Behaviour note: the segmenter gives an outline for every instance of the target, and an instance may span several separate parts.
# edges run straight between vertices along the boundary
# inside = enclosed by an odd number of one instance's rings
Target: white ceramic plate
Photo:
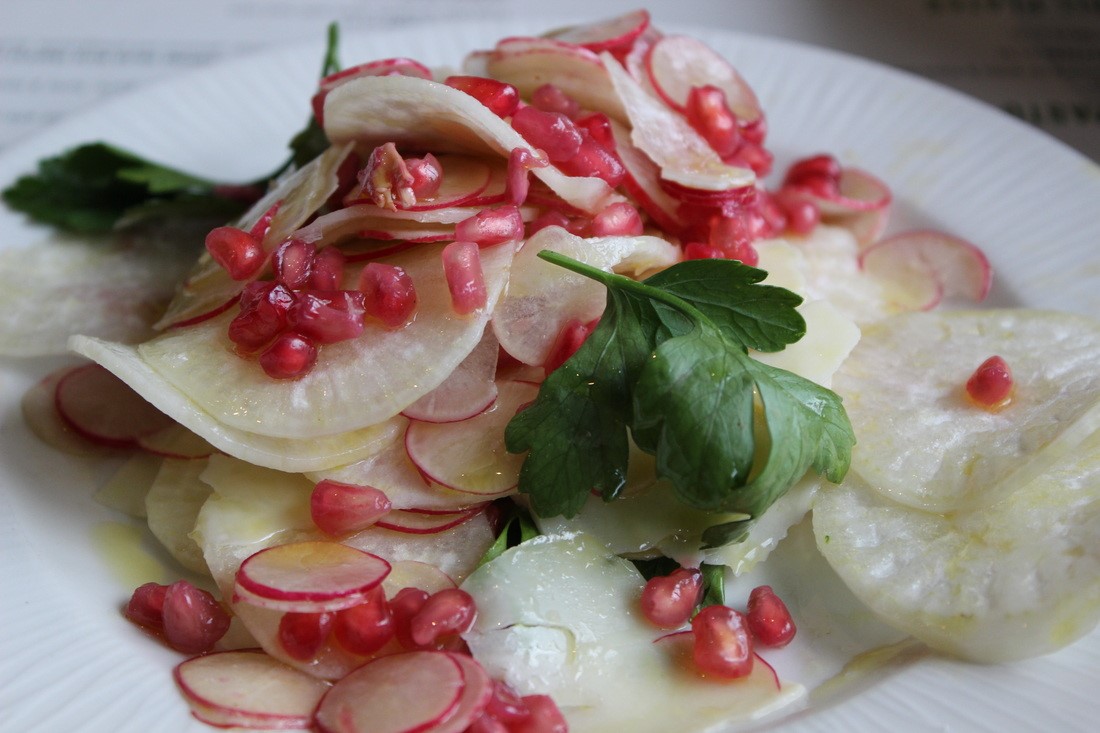
[[[794,157],[827,150],[888,180],[897,195],[893,229],[929,226],[948,230],[984,246],[998,274],[991,305],[1032,305],[1094,314],[1100,310],[1100,170],[1087,159],[996,111],[934,85],[863,61],[782,42],[692,31],[731,59],[756,89],[770,118],[770,143],[781,168]],[[0,731],[210,731],[190,718],[169,674],[178,657],[148,639],[122,618],[119,609],[135,584],[172,577],[138,533],[90,498],[99,476],[88,464],[55,454],[38,445],[22,425],[17,402],[22,392],[52,361],[2,362],[3,438],[0,453],[0,548],[3,578],[0,604]],[[216,177],[246,179],[274,167],[283,158],[286,139],[302,124],[322,52],[318,44],[234,62],[143,91],[61,124],[0,158],[0,186],[32,168],[36,160],[79,142],[105,138],[169,163]],[[1093,722],[1093,693],[1100,685],[1100,632],[1058,654],[1010,666],[980,667],[929,657],[874,672],[874,684],[771,725],[791,731],[966,730],[1087,730]],[[456,64],[464,52],[509,34],[534,32],[554,24],[485,24],[409,28],[346,40],[341,56],[346,64],[386,56],[411,56],[432,64]],[[8,212],[0,212],[3,246],[30,243],[42,234]]]

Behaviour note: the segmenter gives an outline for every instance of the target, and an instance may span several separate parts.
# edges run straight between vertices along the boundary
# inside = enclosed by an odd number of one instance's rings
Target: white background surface
[[[397,28],[430,20],[515,20],[552,14],[571,19],[593,19],[635,8],[643,3],[624,0],[320,0],[4,0],[0,5],[0,149],[62,117],[138,85],[231,56],[321,37],[326,23],[336,19],[347,32]],[[689,24],[793,40],[860,55],[945,83],[1036,124],[1096,160],[1100,160],[1100,0],[653,0],[647,4],[658,23]]]

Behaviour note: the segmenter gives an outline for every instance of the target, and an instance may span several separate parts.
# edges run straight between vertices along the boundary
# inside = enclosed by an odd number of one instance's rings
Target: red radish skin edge
[[[120,380],[101,366],[93,363],[75,367],[60,377],[55,385],[54,404],[57,414],[67,426],[83,438],[103,446],[118,448],[134,447],[139,438],[172,426],[174,422],[139,396]]]

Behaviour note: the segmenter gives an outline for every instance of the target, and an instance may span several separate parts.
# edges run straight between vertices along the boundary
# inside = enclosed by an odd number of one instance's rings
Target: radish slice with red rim
[[[637,39],[650,27],[650,13],[641,8],[619,16],[582,25],[572,26],[548,33],[547,37],[584,47],[595,52],[609,51],[618,54],[629,50]]]
[[[660,183],[660,171],[656,164],[630,141],[630,132],[620,125],[613,123],[612,129],[615,140],[617,154],[627,173],[623,184],[632,197],[659,228],[669,235],[679,236],[684,226],[677,210],[680,202],[665,190]]]
[[[429,730],[453,717],[457,711],[466,686],[464,669],[456,659],[444,652],[420,651],[383,657],[370,661],[335,684],[322,699],[316,711],[315,724],[324,733],[412,733]]]
[[[285,730],[309,728],[317,704],[330,687],[329,683],[289,667],[260,651],[228,651],[198,656],[179,664],[174,670],[174,678],[196,717],[213,726]]]
[[[453,579],[433,564],[412,560],[393,561],[391,572],[383,582],[382,586],[387,598],[391,598],[404,588],[412,587],[425,591],[430,595],[440,590],[458,587]]]
[[[840,174],[835,195],[823,196],[795,184],[789,188],[808,198],[818,205],[823,217],[848,215],[854,213],[877,211],[886,208],[892,200],[892,195],[888,186],[882,181],[868,172],[854,168],[844,168]]]
[[[472,417],[488,409],[496,398],[497,386],[494,380],[499,352],[499,342],[491,329],[486,329],[481,341],[470,354],[441,385],[406,408],[402,414],[411,419],[437,423],[454,422]]]
[[[437,159],[442,169],[439,188],[433,195],[422,198],[418,197],[415,203],[405,206],[395,201],[398,209],[409,211],[427,211],[465,205],[483,192],[492,178],[493,169],[487,161],[475,157],[458,155],[439,155]],[[364,187],[361,183],[344,198],[345,205],[374,203],[365,192]]]
[[[24,420],[33,433],[46,444],[67,453],[79,455],[110,451],[111,449],[101,444],[93,444],[81,436],[58,412],[56,404],[56,392],[58,382],[76,367],[66,367],[49,374],[34,385],[24,394],[21,403],[21,409]]]
[[[448,530],[469,520],[485,509],[485,505],[478,505],[470,509],[455,513],[440,513],[411,510],[399,510],[393,511],[377,522],[377,526],[394,531],[412,534],[431,534]]]
[[[465,684],[456,709],[449,718],[432,729],[432,733],[463,733],[481,715],[492,697],[494,688],[492,679],[482,666],[473,657],[461,654],[449,653],[452,658],[462,668]]]
[[[55,393],[55,408],[66,424],[83,437],[93,442],[110,447],[132,447],[140,437],[154,433],[174,425],[173,420],[154,407],[120,379],[99,364],[88,364],[73,369],[65,374],[57,381]]]
[[[687,36],[669,35],[658,40],[650,47],[645,59],[645,68],[654,87],[665,102],[678,111],[683,111],[692,87],[708,85],[719,87],[725,94],[726,100],[741,126],[755,122],[763,117],[763,112],[754,92],[737,71],[727,60],[701,41]]]
[[[358,604],[364,600],[370,591],[382,582],[391,569],[389,563],[380,557],[336,542],[306,541],[273,546],[255,553],[244,561],[237,573],[234,594],[242,601],[265,608],[284,611],[311,613],[341,610]]]
[[[405,437],[405,446],[410,458],[422,473],[434,481],[457,491],[495,497],[514,491],[524,456],[509,453],[504,446],[504,431],[507,424],[520,408],[533,400],[539,391],[537,386],[520,382],[505,382],[498,385],[498,399],[491,409],[465,421],[442,424],[411,421]]]
[[[936,231],[922,230],[895,235],[868,248],[860,255],[860,265],[867,274],[890,284],[889,292],[894,300],[903,307],[926,310],[935,306],[945,297],[960,297],[973,302],[980,302],[987,296],[991,286],[992,272],[989,261],[979,248],[966,240]]]

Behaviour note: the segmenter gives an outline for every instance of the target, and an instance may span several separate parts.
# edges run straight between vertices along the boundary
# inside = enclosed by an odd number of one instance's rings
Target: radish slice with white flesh
[[[424,509],[436,511],[462,511],[477,502],[478,498],[465,493],[454,491],[428,481],[419,471],[409,458],[402,440],[395,440],[390,446],[367,459],[334,469],[306,474],[315,481],[326,479],[347,483],[371,486],[378,489],[387,495],[394,509]]]
[[[340,86],[327,97],[325,108],[325,132],[333,142],[355,141],[366,146],[394,142],[398,145],[444,152],[483,154],[487,152],[506,160],[514,149],[522,148],[536,158],[543,157],[504,121],[468,94],[439,83],[407,77],[394,76],[357,79]],[[602,179],[566,176],[553,166],[534,168],[533,173],[567,202],[592,214],[621,199]]]
[[[260,434],[304,441],[382,424],[442,383],[478,344],[506,281],[514,250],[509,246],[488,247],[479,252],[487,295],[486,306],[467,316],[458,315],[452,308],[438,245],[408,249],[384,261],[401,266],[413,281],[418,295],[417,317],[400,330],[390,330],[372,322],[367,324],[359,338],[324,346],[312,371],[295,380],[269,379],[256,363],[236,356],[227,337],[228,316],[223,316],[191,328],[167,333],[138,347],[139,355],[149,367],[217,421],[229,427]],[[216,440],[196,430],[217,446]]]
[[[547,37],[586,48],[595,52],[609,51],[619,53],[629,49],[634,43],[650,26],[650,13],[641,8],[619,16],[590,23],[568,27],[548,33]]]
[[[731,192],[755,185],[756,177],[752,170],[727,165],[685,119],[648,94],[610,54],[604,53],[602,58],[612,80],[616,93],[624,105],[631,125],[631,139],[634,144],[658,165],[662,179],[702,195]]]
[[[458,587],[455,581],[437,567],[429,563],[407,560],[393,562],[391,571],[382,584],[387,598],[392,598],[402,589],[411,587],[423,590],[430,595],[441,590]]]
[[[523,406],[536,398],[538,386],[520,382],[505,382],[498,385],[498,398],[492,408],[463,422],[439,424],[411,421],[405,437],[405,446],[413,463],[432,480],[457,491],[494,497],[512,493],[518,480],[518,473],[524,457],[507,451],[504,444],[505,426]]]
[[[275,202],[281,202],[263,239],[264,252],[271,252],[292,232],[302,226],[339,188],[339,171],[355,147],[350,144],[334,145],[308,164],[282,182],[238,221],[240,228],[248,230]],[[156,325],[157,329],[200,323],[222,311],[236,299],[246,282],[233,279],[205,250]]]
[[[683,112],[692,88],[707,85],[718,87],[725,95],[727,103],[741,126],[756,122],[763,117],[761,106],[753,90],[732,65],[723,57],[698,39],[680,35],[668,35],[659,39],[650,47],[645,59],[645,67],[653,86],[663,100],[675,110]]]
[[[888,207],[892,200],[892,194],[888,186],[882,181],[868,172],[854,168],[843,168],[840,174],[835,194],[826,196],[821,195],[795,185],[789,188],[815,203],[824,218],[841,217],[856,213],[877,211]]]
[[[114,450],[101,444],[90,442],[76,431],[58,412],[56,405],[56,384],[72,370],[80,367],[64,367],[49,374],[34,384],[24,395],[21,401],[21,412],[27,427],[41,440],[46,444],[61,451],[75,455],[93,455]]]
[[[569,97],[577,101],[583,109],[603,112],[614,119],[625,120],[625,112],[615,93],[598,54],[585,48],[562,41],[545,38],[517,38],[505,39],[498,43],[486,63],[488,76],[515,86],[523,98],[529,99],[537,89],[550,81]]]
[[[200,477],[206,468],[206,462],[201,460],[164,459],[145,497],[145,508],[149,530],[174,559],[190,571],[203,575],[209,574],[209,570],[200,547],[190,535],[195,526],[198,515],[213,490],[209,485],[201,481]]]
[[[253,433],[228,426],[214,418],[168,382],[141,357],[135,347],[109,343],[83,337],[75,337],[70,344],[73,350],[105,366],[163,412],[225,453],[257,465],[284,471],[319,471],[365,459],[383,450],[403,432],[407,420],[399,416],[361,429],[308,439],[280,438]],[[238,360],[236,356],[227,351],[224,358]]]
[[[245,560],[238,571],[234,595],[251,604],[279,611],[313,613],[342,610],[361,603],[372,589],[378,586],[390,571],[390,564],[382,558],[337,542],[321,541],[306,541],[279,545],[262,550]]]
[[[465,670],[452,656],[444,652],[422,651],[388,656],[372,660],[339,681],[327,692],[316,710],[315,723],[322,733],[411,733],[430,730],[449,719],[458,710],[465,686]]]
[[[581,238],[553,225],[539,231],[527,240],[514,259],[508,290],[493,313],[492,328],[504,350],[513,357],[529,365],[542,365],[549,355],[562,328],[572,320],[588,323],[602,314],[606,303],[606,289],[594,281],[542,260],[536,255],[543,250],[554,251],[603,270],[636,275],[650,270],[668,267],[680,259],[679,249],[664,240],[649,236],[627,237]]]
[[[879,241],[886,230],[890,220],[891,206],[887,205],[882,207],[868,211],[858,212],[842,215],[832,215],[825,217],[826,223],[844,228],[851,232],[861,248],[865,249]]]
[[[992,272],[988,259],[980,249],[966,240],[939,232],[922,230],[895,235],[879,242],[860,253],[860,264],[865,273],[884,282],[890,295],[900,307],[927,310],[938,305],[943,298],[961,297],[972,302],[982,302],[991,288]]]
[[[174,671],[174,678],[197,719],[214,726],[272,730],[295,730],[309,728],[317,705],[330,687],[329,683],[289,667],[260,651],[228,651],[198,656],[179,664]]]
[[[431,729],[431,733],[461,733],[467,730],[471,725],[483,712],[493,696],[494,684],[490,676],[472,656],[448,652],[462,669],[464,677],[464,688],[455,710],[447,719]]]
[[[493,176],[493,168],[486,160],[469,156],[457,155],[438,155],[437,159],[442,171],[438,190],[430,196],[419,198],[412,204],[407,206],[396,200],[397,209],[409,211],[425,211],[465,205],[470,201],[478,198],[485,190]],[[371,197],[364,192],[364,187],[361,183],[344,198],[345,205],[373,203]]]
[[[122,380],[100,365],[92,363],[78,367],[64,374],[56,383],[55,402],[57,411],[63,420],[79,434],[90,441],[110,447],[133,447],[139,438],[171,426],[173,421],[143,398]]]
[[[425,422],[455,422],[469,418],[489,408],[497,396],[497,386],[494,378],[499,354],[499,343],[492,330],[487,328],[479,344],[443,383],[405,409],[402,414],[408,418]]]
[[[657,225],[667,234],[678,236],[684,226],[678,211],[680,202],[662,188],[659,181],[660,171],[656,164],[630,141],[630,131],[613,121],[612,130],[618,156],[627,172],[623,184],[634,199]]]
[[[431,534],[444,531],[457,526],[471,519],[479,513],[485,510],[485,505],[478,505],[473,508],[454,513],[442,513],[411,510],[398,510],[392,511],[376,523],[378,527],[404,533],[415,534]]]

